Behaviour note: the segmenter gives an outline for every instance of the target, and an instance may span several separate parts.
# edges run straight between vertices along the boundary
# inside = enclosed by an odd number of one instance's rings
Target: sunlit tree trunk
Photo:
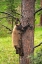
[[[22,36],[23,49],[24,51],[23,52],[24,52],[24,56],[23,57],[20,57],[20,64],[30,64],[30,59],[26,57],[28,57],[28,55],[30,55],[31,53],[33,53],[33,47],[34,47],[34,19],[35,19],[34,12],[35,11],[35,0],[22,0],[22,18],[21,18],[21,24],[22,24],[22,26],[26,26],[28,23],[31,27],[28,27],[28,29],[26,31]],[[32,28],[31,27],[32,27]]]
[[[40,24],[42,27],[42,10],[41,13],[40,20]],[[40,3],[41,7],[42,9],[42,0],[41,1]]]

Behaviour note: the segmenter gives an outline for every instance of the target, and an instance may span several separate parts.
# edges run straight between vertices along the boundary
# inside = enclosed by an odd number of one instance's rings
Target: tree
[[[40,20],[40,24],[42,27],[42,14],[41,12]],[[42,9],[42,0],[41,1],[40,3],[41,7]]]
[[[34,41],[34,25],[35,21],[34,23],[35,17],[34,13],[35,11],[35,0],[22,0],[22,13],[21,22],[22,26],[26,26],[28,23],[30,27],[29,26],[27,30],[22,36],[22,40],[23,48],[24,56],[22,57],[20,57],[20,64],[30,64],[30,59],[26,57],[28,57],[28,54],[29,56],[32,52],[33,54]]]
[[[14,0],[6,0],[7,2],[7,12],[13,15],[14,16],[15,15],[14,12],[15,11]],[[11,21],[12,25],[12,29],[13,28],[13,24],[14,18],[13,17],[9,17],[11,15],[6,15],[8,16],[8,20],[10,24]]]

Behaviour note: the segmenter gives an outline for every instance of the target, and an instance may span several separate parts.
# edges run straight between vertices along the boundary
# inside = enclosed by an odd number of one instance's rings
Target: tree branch
[[[42,10],[42,8],[41,8],[36,11],[35,11],[34,15],[35,14]]]
[[[9,18],[10,16],[13,17],[16,21],[20,21],[19,18],[14,17],[13,15],[7,12],[1,12],[0,10],[0,14],[1,13],[10,15]],[[38,9],[38,10],[34,12],[34,15],[37,13],[42,10],[42,8]],[[19,13],[16,14],[20,15]],[[16,13],[16,12],[15,11],[15,13]],[[21,16],[22,16],[23,15],[21,15]],[[17,20],[17,19],[18,19],[19,20]]]
[[[9,16],[7,17],[1,17],[0,19],[7,18],[11,17]]]
[[[38,47],[41,46],[42,42],[41,43],[35,46],[34,46],[33,50],[34,49]]]
[[[22,15],[14,11],[11,12],[15,13],[19,15]]]
[[[14,18],[15,20],[19,19],[17,20],[20,21],[19,18],[14,17],[13,15],[7,12],[1,12],[0,10],[0,13],[7,14]]]
[[[3,26],[10,31],[13,31],[11,29],[3,25],[1,26]]]

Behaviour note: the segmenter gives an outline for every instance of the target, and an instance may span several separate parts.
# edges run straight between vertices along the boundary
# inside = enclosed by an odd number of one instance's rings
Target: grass
[[[0,64],[19,64],[19,56],[17,55],[16,54],[15,50],[12,45],[12,43],[11,36],[6,36],[8,37],[0,37]]]
[[[19,57],[20,56],[16,55],[16,52],[14,48],[13,47],[12,43],[11,34],[7,34],[10,32],[8,31],[3,27],[0,25],[0,64],[19,64]],[[1,30],[1,28],[2,28],[2,29]]]
[[[35,46],[42,42],[42,27],[37,27],[35,28],[34,37],[34,44]],[[39,47],[35,49],[35,53],[40,51],[40,50],[42,47],[42,45],[40,46]]]
[[[42,40],[42,27],[39,27],[35,28],[35,35],[34,40],[35,38],[35,44],[37,42],[41,42]]]

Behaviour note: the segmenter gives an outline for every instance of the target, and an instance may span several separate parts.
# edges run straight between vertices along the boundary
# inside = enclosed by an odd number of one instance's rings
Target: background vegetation
[[[4,16],[7,16],[5,14],[2,14],[0,13],[0,64],[19,64],[19,56],[16,53],[15,49],[13,48],[12,39],[11,39],[11,34],[10,31],[8,30],[4,27],[1,24],[2,24],[10,28],[10,29],[12,29],[12,23],[11,23],[7,21],[7,18],[3,18]],[[35,16],[34,45],[36,45],[39,44],[40,42],[42,42],[42,26],[40,26],[40,14],[41,12],[40,12],[36,14],[36,17]],[[0,11],[7,11],[8,6],[7,6],[8,1],[10,1],[10,0],[0,0]],[[20,10],[21,10],[21,1],[20,0],[14,0],[14,6],[15,8],[14,8],[16,10],[16,12],[20,13],[21,12]],[[36,55],[37,58],[36,59],[37,60],[38,57],[37,57],[37,52],[39,52],[41,49],[42,48],[42,45],[39,47],[35,49],[34,54]],[[40,8],[40,0],[38,0],[36,1],[35,10],[37,10],[38,8]],[[17,17],[20,18],[20,16],[17,15],[16,13],[15,17]],[[12,1],[13,1],[13,0]],[[14,14],[15,14],[15,13]],[[15,21],[15,20],[14,21]],[[42,59],[42,58],[41,58]],[[36,62],[36,61],[35,61]],[[36,64],[36,63],[35,63]],[[37,63],[38,64],[38,63]],[[39,63],[40,64],[40,63]]]

